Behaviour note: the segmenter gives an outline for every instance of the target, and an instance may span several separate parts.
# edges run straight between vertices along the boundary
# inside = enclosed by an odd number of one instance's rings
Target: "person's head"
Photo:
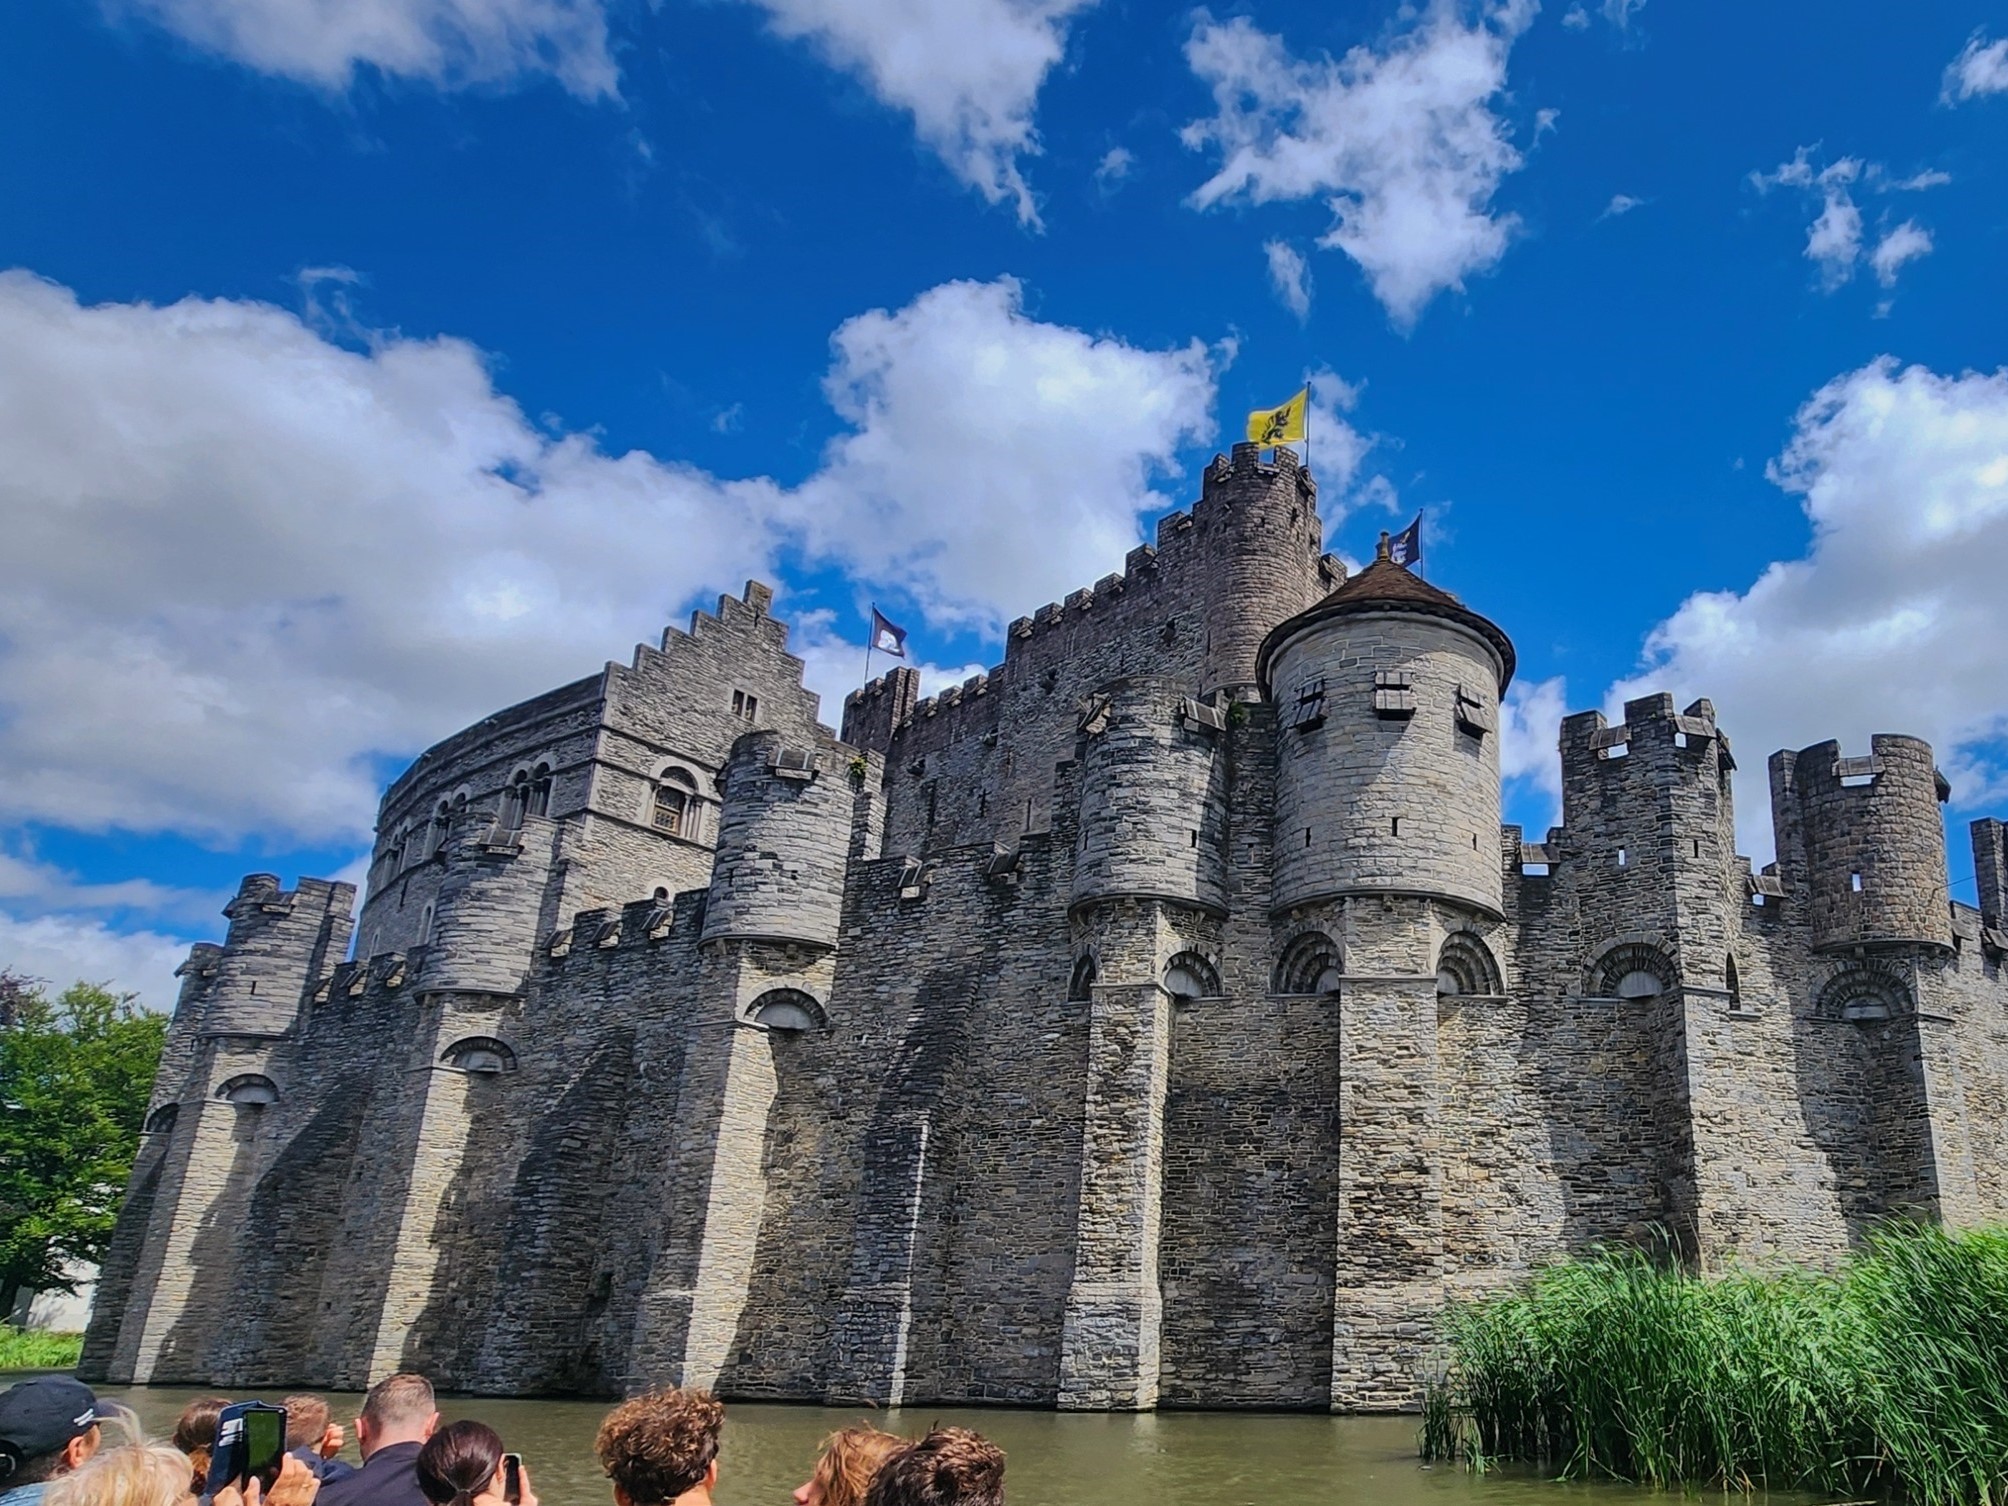
[[[936,1428],[920,1440],[894,1454],[878,1469],[866,1497],[867,1506],[1003,1506],[1005,1459],[1003,1451],[977,1432],[958,1427]]]
[[[78,1468],[53,1482],[44,1497],[44,1506],[190,1506],[197,1496],[190,1478],[189,1460],[178,1448],[164,1444],[132,1443],[100,1452]]]
[[[50,1376],[24,1381],[0,1394],[0,1493],[31,1484],[50,1481],[79,1468],[97,1451],[101,1439],[98,1405],[93,1391],[69,1377]]]
[[[173,1446],[185,1455],[192,1455],[199,1448],[206,1452],[214,1447],[220,1413],[231,1403],[228,1397],[203,1397],[190,1402],[183,1410],[177,1420],[172,1436]]]
[[[879,1467],[893,1454],[907,1447],[909,1440],[864,1424],[834,1432],[824,1440],[821,1454],[808,1481],[793,1493],[797,1506],[863,1506],[869,1486]]]
[[[470,1506],[476,1497],[486,1493],[500,1494],[498,1481],[504,1452],[503,1442],[494,1429],[483,1423],[463,1420],[436,1431],[426,1442],[416,1461],[417,1481],[425,1497],[436,1506]]]
[[[357,1420],[357,1445],[365,1461],[379,1449],[398,1443],[422,1443],[431,1437],[439,1421],[432,1385],[425,1377],[409,1372],[395,1374],[379,1382],[369,1390]]]
[[[331,1410],[328,1403],[320,1396],[303,1394],[285,1397],[282,1403],[287,1413],[286,1447],[289,1451],[319,1446],[331,1423]]]
[[[717,1481],[716,1459],[724,1414],[723,1406],[706,1392],[671,1388],[630,1399],[613,1410],[602,1423],[596,1439],[596,1452],[620,1506],[663,1506],[700,1487],[708,1491]]]

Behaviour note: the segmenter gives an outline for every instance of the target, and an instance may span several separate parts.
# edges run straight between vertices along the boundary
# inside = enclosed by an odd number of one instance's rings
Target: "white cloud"
[[[1635,15],[1644,8],[1648,0],[1602,0],[1601,11],[1606,20],[1620,31],[1628,30]]]
[[[912,115],[920,140],[941,157],[952,172],[992,203],[1012,203],[1022,224],[1039,224],[1035,200],[1020,168],[1021,159],[1040,150],[1032,119],[1036,97],[1047,75],[1063,59],[1069,20],[1096,0],[751,0],[767,13],[777,34],[813,45],[831,64],[860,78],[882,103]]]
[[[1566,684],[1561,676],[1539,681],[1518,680],[1510,687],[1502,705],[1500,749],[1502,778],[1508,781],[1519,780],[1546,797],[1547,819],[1529,830],[1527,839],[1538,842],[1544,839],[1546,828],[1560,823],[1561,777],[1559,754],[1559,726],[1567,711]]]
[[[1185,126],[1180,137],[1189,148],[1218,150],[1221,166],[1189,199],[1200,210],[1238,199],[1257,204],[1325,197],[1335,222],[1318,244],[1342,251],[1358,263],[1397,326],[1410,327],[1433,296],[1498,263],[1519,223],[1513,215],[1493,212],[1492,199],[1503,178],[1523,164],[1492,104],[1505,88],[1508,53],[1535,13],[1532,0],[1506,0],[1468,24],[1450,3],[1438,3],[1409,30],[1393,35],[1381,48],[1356,46],[1342,58],[1299,59],[1277,38],[1242,18],[1219,23],[1203,12],[1185,50],[1188,63],[1213,92],[1216,114]]]
[[[1941,92],[1941,102],[1950,105],[1981,96],[2008,92],[2008,38],[1987,42],[1984,31],[1975,32],[1945,71]]]
[[[230,894],[163,885],[144,879],[91,883],[37,858],[31,850],[12,852],[0,848],[0,903],[18,917],[73,911],[126,912],[193,922],[212,920],[229,900]]]
[[[1619,217],[1645,205],[1648,201],[1641,197],[1620,193],[1612,197],[1598,218],[1598,220]]]
[[[1311,306],[1312,283],[1305,257],[1286,242],[1272,239],[1264,247],[1271,284],[1278,297],[1300,323],[1308,319]]]
[[[1893,178],[1882,164],[1847,156],[1821,168],[1813,163],[1816,147],[1800,147],[1792,159],[1770,173],[1752,172],[1749,180],[1761,193],[1782,187],[1796,189],[1820,202],[1821,210],[1809,228],[1804,254],[1819,270],[1822,287],[1831,293],[1851,280],[1864,255],[1864,217],[1853,195],[1858,184],[1879,193],[1923,191],[1952,182],[1949,174],[1929,169],[1902,179]],[[1933,250],[1931,235],[1912,219],[1882,233],[1869,262],[1885,289],[1893,285],[1898,268]]]
[[[1562,15],[1561,24],[1567,29],[1580,31],[1587,30],[1591,23],[1591,19],[1587,10],[1580,4],[1574,4]]]
[[[1113,569],[1139,538],[1138,517],[1168,503],[1149,486],[1153,472],[1168,472],[1180,447],[1209,433],[1215,379],[1209,352],[1198,342],[1160,353],[1027,317],[1019,283],[1007,277],[991,283],[956,282],[932,289],[898,312],[874,311],[845,322],[832,339],[836,362],[825,382],[826,396],[851,429],[828,445],[819,472],[785,500],[785,516],[811,551],[839,558],[864,577],[897,583],[933,617],[990,628]]]
[[[1119,145],[1110,149],[1099,162],[1094,174],[1097,183],[1107,187],[1121,182],[1131,174],[1135,165],[1135,155],[1128,149]]]
[[[1677,703],[1711,697],[1745,768],[1739,800],[1748,852],[1769,851],[1764,765],[1770,752],[1838,737],[1848,753],[1866,752],[1871,732],[1898,731],[1929,739],[1966,807],[2008,794],[2008,758],[1998,741],[2008,732],[2008,594],[2002,591],[2000,562],[2008,557],[2008,371],[1947,376],[1884,358],[1829,382],[1798,411],[1791,440],[1768,474],[1801,500],[1814,531],[1805,556],[1773,563],[1745,590],[1697,593],[1651,633],[1640,673],[1611,690],[1611,703],[1657,690],[1673,691]]]
[[[0,529],[0,767],[0,819],[233,838],[249,832],[359,841],[372,822],[382,765],[500,707],[590,672],[702,596],[771,570],[784,545],[895,588],[951,621],[993,625],[1118,566],[1179,447],[1209,431],[1215,374],[1202,345],[1155,353],[1026,316],[1017,282],[945,284],[898,311],[866,313],[837,331],[827,392],[847,426],[806,484],[792,493],[763,478],[732,482],[639,452],[610,456],[589,435],[533,425],[493,384],[483,353],[461,341],[381,335],[361,351],[334,345],[283,309],[226,300],[82,307],[67,289],[13,272],[0,276]]]
[[[1931,235],[1911,220],[1906,220],[1883,235],[1870,257],[1870,264],[1879,283],[1886,289],[1894,287],[1900,269],[1909,262],[1929,255],[1935,247]]]
[[[1557,125],[1561,112],[1559,108],[1548,107],[1536,111],[1534,125],[1534,140],[1538,143],[1544,135],[1557,129]]]
[[[547,73],[574,95],[590,100],[618,94],[618,71],[608,48],[607,20],[602,0],[103,0],[112,13],[144,17],[201,48],[266,72],[330,90],[347,90],[360,66],[445,87],[504,84]]]
[[[152,931],[121,932],[94,918],[69,915],[42,916],[23,920],[0,911],[0,967],[42,980],[58,991],[78,981],[105,985],[118,992],[136,992],[144,1005],[163,1012],[172,1008],[180,987],[173,974],[186,957],[190,941]]]
[[[862,682],[863,649],[860,643],[838,636],[834,630],[834,612],[820,608],[791,614],[790,651],[805,660],[804,681],[808,688],[820,695],[823,720],[834,728],[840,723],[844,697]],[[874,679],[896,667],[910,667],[921,673],[920,696],[932,696],[989,670],[989,664],[978,663],[944,666],[915,657],[904,661],[879,654],[873,656],[871,668]],[[910,654],[916,646],[909,642]]]

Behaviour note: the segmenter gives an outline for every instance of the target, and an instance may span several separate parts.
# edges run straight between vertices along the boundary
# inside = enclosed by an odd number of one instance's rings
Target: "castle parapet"
[[[722,774],[723,802],[703,934],[705,942],[729,939],[793,940],[834,947],[839,933],[843,889],[852,829],[854,792],[847,771],[851,751],[839,744],[791,745],[777,732],[749,732],[735,743]]]
[[[248,874],[224,914],[231,920],[224,946],[216,953],[201,1027],[205,1035],[277,1036],[294,1024],[310,983],[320,978],[347,949],[353,924],[354,885],[303,878],[296,890],[283,890],[275,874]]]

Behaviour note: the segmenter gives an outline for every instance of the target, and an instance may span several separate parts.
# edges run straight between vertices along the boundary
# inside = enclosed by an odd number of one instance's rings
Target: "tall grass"
[[[1929,1506],[2008,1506],[2008,1228],[1949,1234],[1934,1228],[1891,1225],[1834,1276],[1786,1273],[1699,1278],[1633,1253],[1606,1253],[1552,1267],[1515,1293],[1452,1308],[1446,1335],[1454,1360],[1426,1403],[1425,1449],[1440,1456],[1540,1462],[1574,1478],[1605,1476],[1664,1486],[1680,1482],[1891,1496]]]
[[[0,1323],[0,1371],[27,1369],[70,1369],[79,1362],[83,1335],[20,1330]]]

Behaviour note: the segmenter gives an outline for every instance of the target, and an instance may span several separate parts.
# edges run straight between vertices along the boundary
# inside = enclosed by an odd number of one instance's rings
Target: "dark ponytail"
[[[458,1421],[439,1430],[425,1443],[416,1462],[417,1483],[432,1506],[468,1506],[494,1479],[505,1451],[502,1440],[492,1427],[478,1421]]]

